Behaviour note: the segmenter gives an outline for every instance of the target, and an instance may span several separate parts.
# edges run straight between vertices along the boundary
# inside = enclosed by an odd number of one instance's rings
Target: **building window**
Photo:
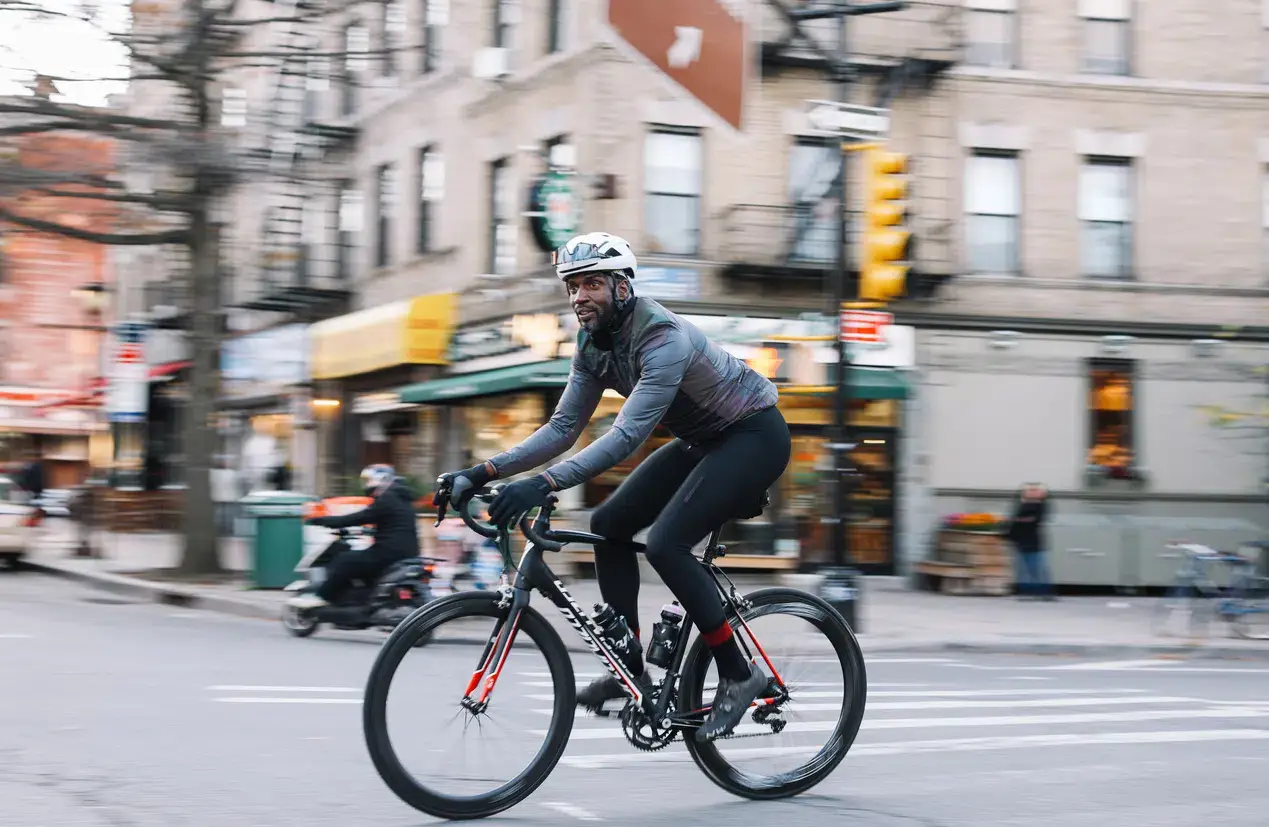
[[[546,49],[547,55],[563,51],[565,47],[565,20],[566,8],[565,0],[547,0],[547,38]]]
[[[500,275],[511,275],[515,273],[516,259],[515,197],[509,159],[505,157],[490,163],[490,196],[489,272]]]
[[[344,30],[344,51],[340,59],[342,64],[340,74],[341,96],[341,115],[350,116],[356,112],[358,103],[357,91],[361,78],[365,71],[369,46],[369,34],[366,26],[360,23],[352,23]]]
[[[1015,274],[1020,273],[1020,209],[1021,203],[1020,160],[1016,154],[976,152],[967,159],[964,181],[964,192],[966,219],[966,245],[968,269],[972,273]]]
[[[391,217],[395,199],[392,164],[383,164],[376,168],[376,257],[375,262],[377,267],[385,267],[391,263]]]
[[[383,51],[380,64],[382,77],[395,77],[398,73],[400,57],[403,51],[407,27],[405,6],[403,0],[388,0],[384,3],[381,23]]]
[[[834,250],[837,230],[835,219],[838,214],[834,189],[840,170],[840,153],[834,143],[815,139],[799,139],[792,148],[789,166],[789,189],[790,223],[787,241],[789,258],[796,261],[826,262],[835,260]]]
[[[1083,22],[1085,37],[1085,48],[1082,63],[1082,71],[1093,74],[1125,76],[1131,74],[1131,21],[1127,19],[1084,18]]]
[[[1134,377],[1133,362],[1128,360],[1092,360],[1089,365],[1089,445],[1086,460],[1088,471],[1099,476],[1129,477],[1133,468],[1137,465],[1134,453]]]
[[[225,87],[222,93],[221,125],[227,128],[241,128],[247,125],[247,95],[244,89],[233,87]]]
[[[323,270],[323,260],[326,254],[324,247],[327,242],[327,229],[325,225],[329,208],[323,204],[320,191],[313,190],[308,193],[301,211],[300,244],[299,257],[297,263],[297,282],[302,285],[311,284],[315,278],[327,275]]]
[[[338,244],[337,273],[340,279],[348,279],[352,277],[353,261],[364,220],[364,200],[360,191],[349,181],[341,185],[338,200]]]
[[[645,196],[644,224],[646,247],[649,252],[672,255],[697,255],[700,250],[702,172],[702,139],[699,133],[657,130],[648,134],[645,146],[644,188]]]
[[[322,95],[330,89],[331,65],[331,60],[327,57],[310,58],[307,62],[307,74],[305,80],[305,92],[303,100],[303,118],[306,123],[311,123],[319,119],[322,114]]]
[[[417,252],[421,254],[434,250],[435,239],[434,235],[437,213],[443,201],[444,193],[444,166],[441,154],[435,146],[426,146],[419,151],[419,164],[418,168],[419,184]]]
[[[965,30],[966,34],[965,63],[972,65],[1004,69],[1014,68],[1017,64],[1017,17],[1013,11],[976,9],[965,9]]]
[[[513,43],[514,27],[519,18],[519,0],[493,0],[493,46],[498,48],[513,49]]]
[[[424,0],[424,19],[420,65],[421,74],[426,74],[436,71],[440,68],[442,56],[442,35],[443,27],[448,24],[449,5],[448,0]]]
[[[1094,278],[1127,279],[1132,278],[1133,252],[1132,224],[1133,206],[1133,180],[1131,163],[1128,159],[1112,158],[1093,158],[1087,160],[1081,170],[1079,186],[1079,216],[1081,227],[1081,254],[1083,275]]]

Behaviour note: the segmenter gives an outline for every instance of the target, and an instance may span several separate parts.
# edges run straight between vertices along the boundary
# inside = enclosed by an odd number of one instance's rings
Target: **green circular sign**
[[[535,233],[541,246],[550,251],[562,246],[577,233],[580,224],[581,202],[568,176],[555,172],[549,172],[540,179],[533,192],[533,211],[538,213],[533,222]]]

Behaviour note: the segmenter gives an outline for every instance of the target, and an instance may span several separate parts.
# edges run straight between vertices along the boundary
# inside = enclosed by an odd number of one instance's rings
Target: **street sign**
[[[729,13],[719,0],[608,0],[607,22],[625,42],[734,129],[741,129],[744,92],[747,80],[747,40],[744,24]]]
[[[541,250],[551,252],[564,244],[579,231],[581,216],[581,200],[573,185],[574,178],[552,170],[540,177],[530,190],[529,211],[530,225],[534,239]]]
[[[890,109],[818,100],[809,100],[806,116],[811,133],[835,137],[850,137],[864,139],[874,139],[883,137],[889,133],[890,125]]]
[[[840,337],[843,342],[877,344],[883,341],[882,328],[892,325],[894,320],[893,314],[888,312],[842,308],[840,319]]]

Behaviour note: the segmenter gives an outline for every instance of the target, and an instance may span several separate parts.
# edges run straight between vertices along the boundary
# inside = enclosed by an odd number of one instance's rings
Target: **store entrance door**
[[[866,574],[891,575],[895,570],[894,544],[896,535],[897,497],[896,475],[898,431],[894,429],[869,429],[856,427],[854,434],[856,446],[851,455],[852,463],[858,473],[852,492],[848,517],[849,547],[852,564]]]

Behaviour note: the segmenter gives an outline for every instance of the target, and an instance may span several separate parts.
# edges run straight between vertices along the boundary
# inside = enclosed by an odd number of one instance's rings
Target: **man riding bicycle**
[[[676,437],[646,458],[592,515],[591,530],[607,539],[594,550],[600,593],[639,638],[637,533],[648,527],[646,557],[696,623],[718,667],[719,681],[712,709],[696,738],[706,741],[730,734],[769,681],[760,668],[747,662],[725,617],[720,595],[690,550],[712,530],[738,515],[738,511],[758,500],[786,469],[791,448],[788,426],[777,409],[778,392],[771,382],[706,337],[699,329],[656,302],[634,294],[637,260],[625,239],[599,232],[576,236],[552,255],[557,275],[564,282],[581,327],[567,386],[550,420],[519,445],[455,475],[453,493],[456,500],[498,478],[506,478],[556,458],[575,444],[607,388],[627,398],[610,431],[572,457],[534,476],[507,484],[490,506],[490,519],[502,528],[513,524],[526,512],[544,504],[550,493],[579,485],[626,459],[662,424]],[[606,675],[577,694],[578,705],[593,710],[625,694],[618,680]],[[630,670],[646,686],[651,683],[637,654]]]

